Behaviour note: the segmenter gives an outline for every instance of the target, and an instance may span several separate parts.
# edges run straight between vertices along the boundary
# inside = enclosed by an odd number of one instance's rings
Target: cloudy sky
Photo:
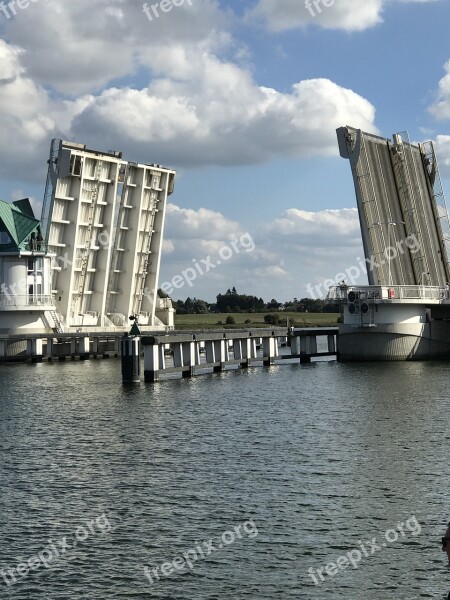
[[[413,141],[436,140],[445,188],[450,195],[450,0],[338,0],[305,4],[304,0],[175,0],[165,0],[166,13],[150,1],[146,14],[139,0],[22,0],[20,8],[0,3],[0,170],[1,180],[0,197],[9,200],[31,195],[38,211],[43,196],[49,143],[54,136],[77,141],[99,150],[122,149],[125,159],[177,168],[176,189],[168,208],[161,281],[167,281],[210,256],[215,267],[174,292],[175,299],[195,296],[212,301],[217,294],[235,285],[239,292],[283,300],[307,295],[307,284],[315,286],[358,263],[362,251],[350,165],[338,156],[335,129],[347,124],[388,137],[398,131],[408,130]]]

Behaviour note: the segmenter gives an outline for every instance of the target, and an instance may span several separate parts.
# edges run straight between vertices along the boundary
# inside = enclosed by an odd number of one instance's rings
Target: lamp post
[[[382,227],[383,225],[387,225],[388,229],[388,248],[390,249],[391,244],[390,227],[391,226],[395,226],[401,224],[405,225],[405,221],[399,221],[395,222],[391,221],[386,221],[388,222],[380,222],[374,223],[374,225]],[[388,284],[389,288],[392,284],[391,283],[391,257],[389,253],[388,260]]]

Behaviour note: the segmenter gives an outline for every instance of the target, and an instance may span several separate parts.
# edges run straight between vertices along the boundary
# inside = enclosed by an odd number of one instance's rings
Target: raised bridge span
[[[392,140],[383,138],[351,127],[342,127],[337,130],[340,155],[350,161],[356,193],[365,256],[373,267],[368,270],[369,285],[388,286],[392,285],[407,286],[421,285],[443,287],[450,281],[450,223],[433,143],[412,144],[407,132],[394,134]]]

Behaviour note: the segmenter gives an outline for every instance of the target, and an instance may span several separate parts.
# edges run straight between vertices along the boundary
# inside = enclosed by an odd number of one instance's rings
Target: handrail
[[[445,287],[433,286],[410,285],[375,286],[342,286],[335,286],[330,288],[327,297],[328,300],[347,300],[350,292],[352,291],[356,293],[359,299],[382,300],[441,300],[450,299],[450,290]]]
[[[47,305],[45,306],[55,305],[54,300],[54,296],[50,295],[38,295],[34,296],[24,295],[18,295],[6,293],[7,294],[0,294],[0,307],[17,307],[34,306],[38,306]]]
[[[43,240],[31,239],[26,242],[26,243],[23,249],[25,251],[35,252],[40,253],[47,253],[48,248],[48,244]]]

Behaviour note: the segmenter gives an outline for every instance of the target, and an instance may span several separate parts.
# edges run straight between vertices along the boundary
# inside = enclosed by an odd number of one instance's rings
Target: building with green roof
[[[31,332],[55,331],[57,326],[51,316],[55,309],[51,286],[52,264],[53,255],[46,253],[46,245],[42,237],[40,222],[34,215],[29,199],[23,199],[10,203],[0,200],[0,333],[13,333],[24,330]]]
[[[17,253],[33,251],[42,251],[44,250],[40,230],[40,221],[35,218],[29,199],[28,198],[9,203],[0,200],[0,253]]]

